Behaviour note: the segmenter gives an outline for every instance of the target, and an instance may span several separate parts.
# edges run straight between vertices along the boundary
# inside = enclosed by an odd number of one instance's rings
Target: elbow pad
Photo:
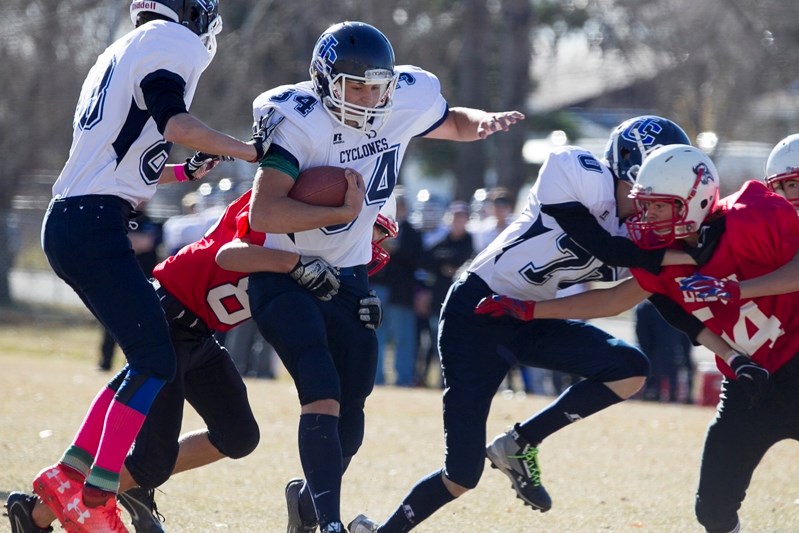
[[[148,111],[155,122],[159,133],[163,134],[169,119],[178,114],[188,113],[184,99],[185,87],[185,81],[178,75],[165,70],[159,70],[145,77],[140,84]]]

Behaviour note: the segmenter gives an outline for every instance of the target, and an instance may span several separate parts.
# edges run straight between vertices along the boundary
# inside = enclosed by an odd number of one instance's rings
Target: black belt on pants
[[[211,335],[213,332],[202,319],[190,310],[178,299],[161,286],[159,280],[152,279],[151,281],[156,291],[167,319],[170,325],[175,325],[183,329],[192,331],[200,335]]]

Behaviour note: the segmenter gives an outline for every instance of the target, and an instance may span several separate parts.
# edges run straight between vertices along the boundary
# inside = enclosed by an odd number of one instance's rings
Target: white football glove
[[[308,290],[316,297],[323,301],[327,301],[331,300],[333,296],[337,294],[340,286],[339,273],[338,269],[331,265],[322,258],[314,257],[300,256],[298,262],[289,274],[297,283]]]

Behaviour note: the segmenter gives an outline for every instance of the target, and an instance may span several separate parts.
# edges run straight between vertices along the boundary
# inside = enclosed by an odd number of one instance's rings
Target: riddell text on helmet
[[[156,2],[152,1],[140,1],[138,2],[134,2],[131,6],[131,10],[140,9],[156,9]]]

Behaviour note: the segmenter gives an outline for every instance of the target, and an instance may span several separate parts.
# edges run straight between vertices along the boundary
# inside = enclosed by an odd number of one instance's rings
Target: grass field
[[[534,513],[517,501],[507,478],[488,467],[478,488],[445,507],[416,530],[423,532],[674,532],[701,531],[693,517],[693,498],[705,428],[714,412],[711,408],[627,402],[580,422],[550,437],[541,448],[543,479],[555,503],[547,514]],[[86,322],[40,321],[33,323],[24,312],[0,320],[0,390],[5,400],[0,416],[0,498],[15,490],[29,490],[31,478],[44,466],[55,461],[71,439],[93,396],[109,377],[94,370],[100,331]],[[169,532],[285,532],[284,486],[288,479],[301,474],[296,448],[297,403],[292,383],[284,377],[276,380],[247,380],[250,396],[263,436],[256,452],[239,461],[225,460],[200,470],[180,474],[165,484],[156,498]],[[361,511],[376,519],[385,519],[418,478],[442,466],[443,454],[440,390],[377,388],[367,403],[366,441],[344,478],[342,511],[345,522]],[[774,448],[757,470],[741,513],[745,532],[798,532],[799,524],[799,445],[785,441]],[[509,398],[497,395],[489,421],[490,437],[544,406],[550,399],[541,397]],[[183,424],[186,431],[202,427],[200,419],[189,409]],[[10,530],[4,517],[0,531]]]

